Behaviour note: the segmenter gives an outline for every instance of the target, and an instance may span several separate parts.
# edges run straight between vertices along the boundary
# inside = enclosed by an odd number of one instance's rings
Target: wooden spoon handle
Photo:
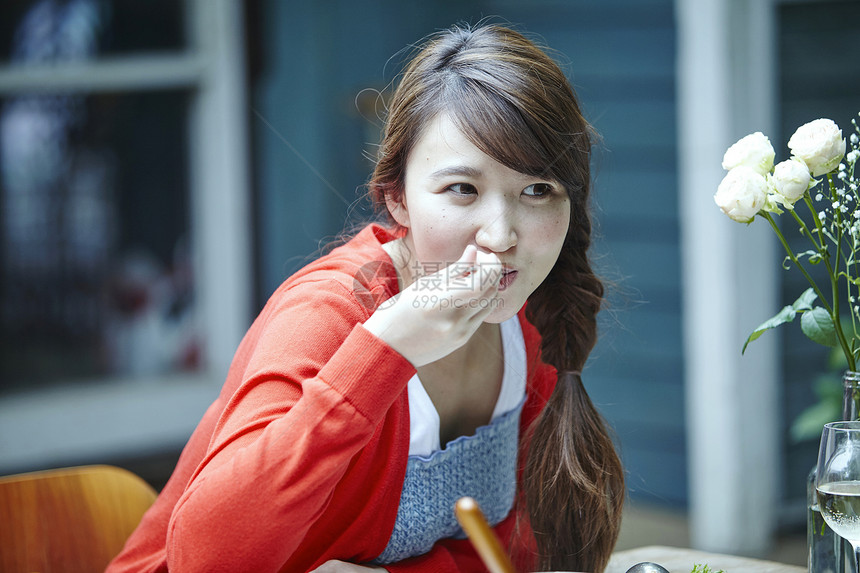
[[[470,497],[462,497],[455,503],[455,514],[461,526],[466,533],[477,552],[491,573],[517,573],[499,540],[488,524],[476,500]]]

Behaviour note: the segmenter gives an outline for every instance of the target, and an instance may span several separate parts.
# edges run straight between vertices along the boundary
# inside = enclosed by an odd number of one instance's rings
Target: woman
[[[109,571],[479,571],[481,563],[455,522],[452,502],[464,495],[475,497],[521,569],[602,571],[617,537],[624,491],[622,468],[603,423],[583,389],[580,372],[593,345],[603,288],[589,265],[590,131],[568,82],[554,61],[519,33],[501,26],[455,27],[432,37],[406,68],[392,100],[370,193],[389,223],[369,225],[348,242],[291,276],[274,294],[239,346],[220,397],[209,409],[182,454],[173,477]]]

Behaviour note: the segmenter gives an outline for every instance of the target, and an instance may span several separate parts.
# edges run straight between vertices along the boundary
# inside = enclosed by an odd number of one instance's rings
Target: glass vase
[[[808,566],[809,573],[860,573],[856,570],[852,546],[828,527],[819,513],[814,483],[815,479],[816,467],[814,464],[807,480],[807,520]],[[843,389],[842,420],[860,420],[860,372],[848,371],[843,376]]]

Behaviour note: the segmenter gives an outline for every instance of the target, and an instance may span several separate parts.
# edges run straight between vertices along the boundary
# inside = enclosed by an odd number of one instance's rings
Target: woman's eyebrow
[[[429,177],[433,179],[440,179],[452,176],[463,176],[473,178],[480,178],[483,174],[481,170],[471,166],[465,165],[456,165],[454,166],[444,167],[430,174]]]

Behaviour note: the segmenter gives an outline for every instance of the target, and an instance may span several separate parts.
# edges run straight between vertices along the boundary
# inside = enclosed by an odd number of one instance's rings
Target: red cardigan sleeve
[[[333,490],[352,459],[372,437],[375,428],[415,371],[408,361],[357,323],[365,319],[363,307],[353,302],[346,288],[328,281],[323,285],[308,281],[291,287],[280,302],[259,319],[242,344],[224,390],[233,392],[217,424],[206,455],[174,509],[167,531],[167,558],[170,571],[277,571],[299,546],[312,525],[328,504]]]

